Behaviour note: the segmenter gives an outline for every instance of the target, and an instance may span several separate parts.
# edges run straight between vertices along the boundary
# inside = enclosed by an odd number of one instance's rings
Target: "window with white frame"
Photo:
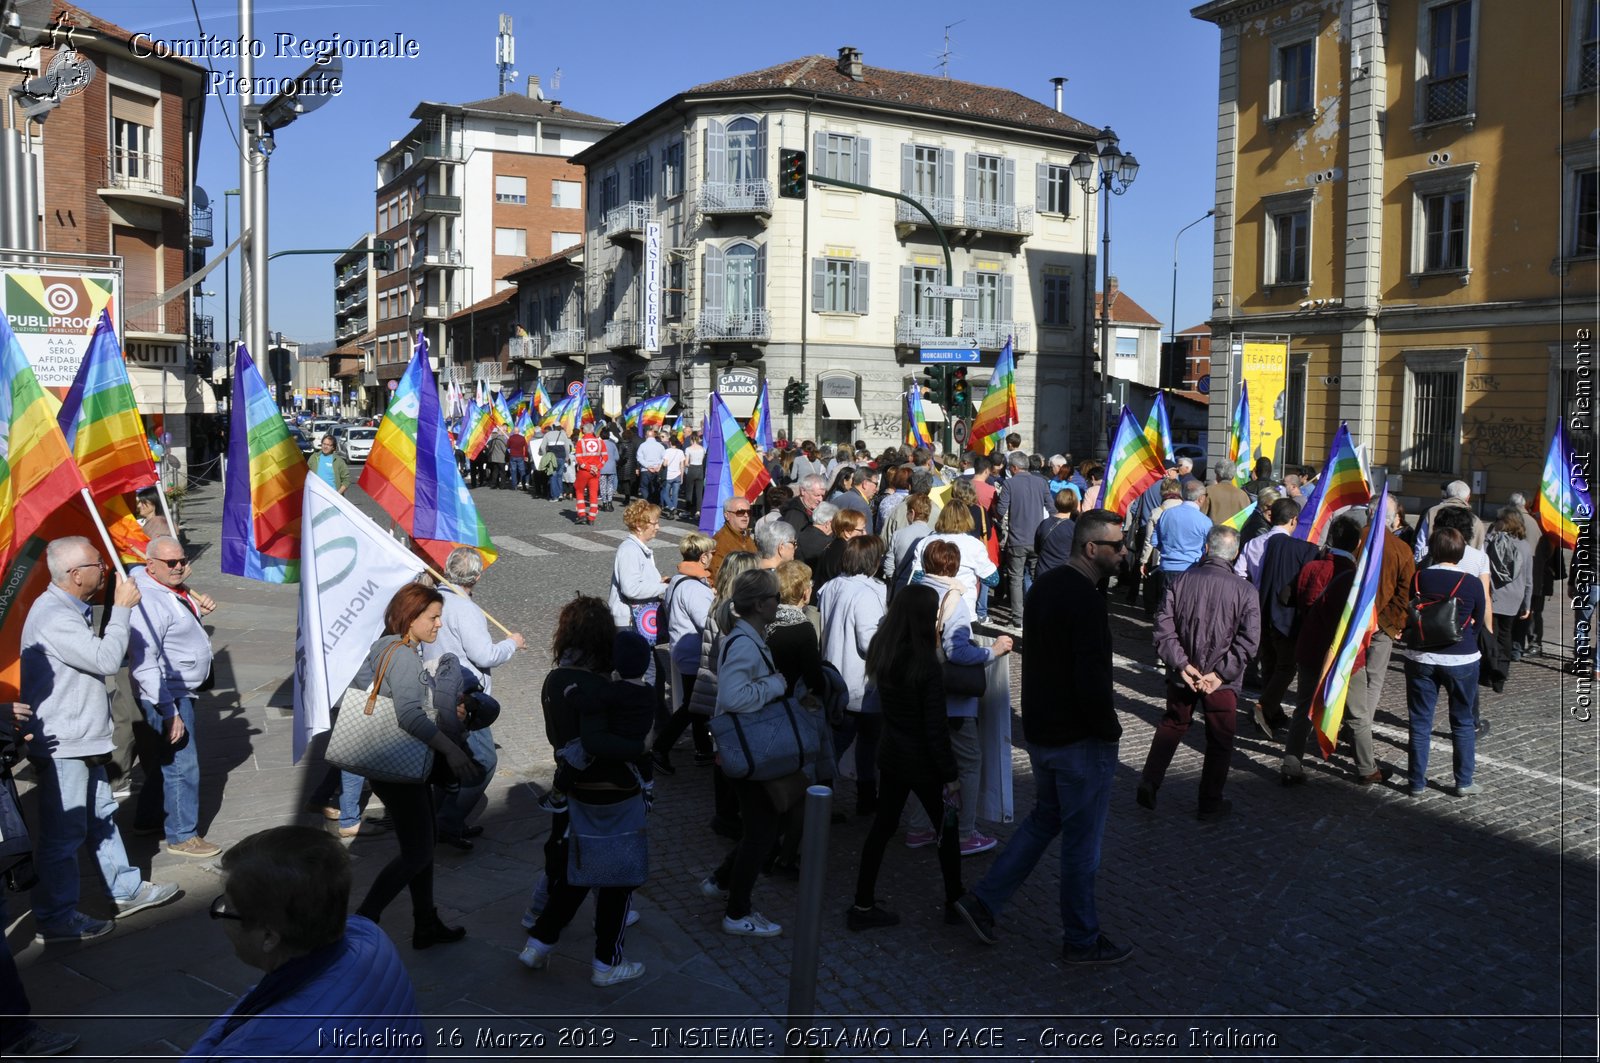
[[[813,260],[813,278],[812,306],[814,311],[829,313],[864,314],[868,312],[868,289],[869,263],[850,258],[829,256]]]
[[[526,257],[526,230],[518,228],[495,227],[494,232],[494,254],[501,255]]]
[[[1412,274],[1443,273],[1468,274],[1471,263],[1471,217],[1472,191],[1477,163],[1437,168],[1412,174],[1409,178],[1413,193]]]
[[[973,279],[979,293],[976,303],[976,317],[979,322],[985,324],[993,324],[1001,321],[1001,275],[994,272],[981,272],[974,275]]]
[[[527,178],[505,175],[495,175],[495,203],[522,205],[527,203]]]
[[[726,134],[726,178],[729,183],[737,184],[762,180],[765,172],[760,153],[764,145],[759,124],[753,119],[741,117],[728,123]]]
[[[940,179],[941,157],[941,148],[916,144],[913,151],[913,158],[911,187],[905,191],[924,205],[934,202],[940,195],[942,191]]]
[[[1037,169],[1038,192],[1036,206],[1037,212],[1057,214],[1065,216],[1070,213],[1070,190],[1072,183],[1070,166],[1064,164],[1040,163]]]
[[[748,317],[763,306],[763,294],[758,286],[757,249],[753,244],[741,243],[727,248],[724,254],[725,262],[725,298],[724,305],[730,318],[738,319]]]
[[[669,259],[667,270],[667,289],[665,293],[665,317],[669,320],[679,320],[683,318],[684,306],[686,270],[684,257],[672,254]]]
[[[1313,113],[1314,109],[1315,35],[1304,39],[1279,44],[1274,48],[1270,117],[1275,118]]]
[[[578,181],[553,180],[551,205],[555,208],[574,209],[582,207],[582,186]]]
[[[1041,325],[1062,327],[1070,324],[1070,275],[1066,274],[1045,273],[1042,278],[1043,295]]]
[[[816,158],[812,164],[817,175],[855,182],[859,182],[856,159],[858,138],[852,135],[827,132],[819,132],[816,137]]]
[[[972,156],[976,178],[968,193],[968,198],[981,206],[992,207],[1000,205],[1002,196],[1002,174],[1004,161],[1000,156],[981,154]]]
[[[555,254],[580,243],[582,239],[581,234],[573,232],[562,232],[552,231],[551,236],[551,253]]]
[[[1312,201],[1309,193],[1269,198],[1266,203],[1265,245],[1263,279],[1266,286],[1291,285],[1304,287],[1310,284],[1310,228]]]
[[[1114,355],[1120,359],[1134,359],[1138,357],[1139,351],[1139,340],[1137,335],[1124,334],[1119,332],[1114,341]]]
[[[1411,351],[1404,354],[1406,370],[1402,416],[1402,466],[1404,471],[1453,475],[1458,472],[1464,398],[1464,371],[1467,352],[1463,349],[1440,351]]]
[[[1470,116],[1475,109],[1476,10],[1477,0],[1441,0],[1433,3],[1423,3],[1419,8],[1419,66],[1418,121],[1422,123],[1449,121]]]
[[[646,201],[654,198],[654,185],[652,159],[648,155],[635,161],[630,169],[629,180],[629,201]]]
[[[669,143],[663,151],[662,164],[662,194],[669,198],[682,194],[684,187],[684,142],[680,139]]]

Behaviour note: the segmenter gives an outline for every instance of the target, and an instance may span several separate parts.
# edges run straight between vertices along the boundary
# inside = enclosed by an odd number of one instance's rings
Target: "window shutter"
[[[900,313],[910,318],[916,314],[917,307],[915,273],[914,267],[903,265],[900,269]]]
[[[1014,159],[1006,158],[1003,162],[1002,175],[1000,191],[1000,202],[1002,206],[1010,207],[1015,205],[1016,163]]]
[[[812,279],[811,308],[813,312],[820,312],[826,309],[825,301],[826,291],[826,258],[813,258],[812,263]]]
[[[970,318],[975,322],[980,318],[980,312],[981,300],[976,299],[962,301],[961,309],[964,317]],[[978,276],[977,271],[963,271],[962,278],[962,287],[976,287]]]
[[[964,157],[965,165],[965,175],[964,196],[967,201],[974,202],[979,198],[978,171],[978,157],[976,153],[966,153]]]
[[[1000,279],[1000,297],[999,320],[1006,323],[1010,328],[1010,323],[1014,320],[1013,311],[1014,287],[1014,277],[1010,275],[1003,275]]]
[[[906,194],[911,194],[914,186],[915,144],[901,144],[901,193]]]
[[[943,198],[954,198],[953,184],[954,154],[953,149],[941,149],[937,183],[938,195]]]
[[[852,180],[861,184],[871,184],[871,142],[869,138],[857,137],[855,143]]]
[[[1036,212],[1046,212],[1049,208],[1049,185],[1050,167],[1044,163],[1038,163],[1036,167]]]
[[[808,163],[808,169],[810,173],[822,176],[847,176],[845,175],[833,175],[826,169],[826,155],[827,135],[826,131],[818,131],[813,134],[813,141],[811,149],[811,157]]]
[[[869,313],[870,293],[870,263],[863,261],[856,261],[852,275],[852,284],[853,290],[851,308],[858,314],[865,315]]]
[[[758,249],[755,257],[752,305],[755,309],[765,309],[766,251],[766,246],[762,245]]]
[[[705,159],[706,169],[704,180],[708,182],[726,182],[726,126],[721,122],[712,118],[706,125],[705,150]]]
[[[723,253],[720,248],[708,244],[705,250],[703,270],[703,309],[712,312],[720,312],[724,306],[726,285]]]
[[[756,180],[765,180],[768,172],[767,157],[767,117],[762,117],[758,124],[756,143]]]

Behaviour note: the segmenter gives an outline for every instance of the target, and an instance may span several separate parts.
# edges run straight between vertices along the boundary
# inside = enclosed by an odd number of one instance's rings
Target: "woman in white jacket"
[[[876,753],[881,724],[876,708],[866,703],[866,651],[886,612],[886,587],[872,575],[880,568],[883,552],[882,541],[875,536],[865,535],[848,541],[841,563],[840,574],[823,588],[818,601],[822,622],[821,650],[825,660],[837,667],[850,693],[845,723],[836,733],[836,749],[845,750],[854,739],[858,816],[875,813],[877,797]]]

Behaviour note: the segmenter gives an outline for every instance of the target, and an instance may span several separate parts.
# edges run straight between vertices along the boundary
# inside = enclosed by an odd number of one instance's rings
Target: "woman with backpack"
[[[1474,782],[1476,733],[1475,724],[1479,664],[1478,631],[1488,610],[1481,580],[1460,566],[1467,540],[1454,528],[1440,527],[1428,537],[1432,565],[1415,573],[1412,588],[1412,603],[1397,653],[1406,658],[1405,668],[1410,737],[1405,792],[1415,797],[1425,792],[1434,714],[1441,689],[1447,693],[1452,743],[1455,793],[1464,797],[1481,792],[1482,787]]]
[[[1514,657],[1514,634],[1531,615],[1534,544],[1529,541],[1520,510],[1513,505],[1502,508],[1485,541],[1485,549],[1490,561],[1491,609],[1494,616],[1495,638],[1500,650],[1501,667],[1507,672]],[[1492,684],[1495,693],[1503,692],[1505,676],[1503,672],[1497,674]]]
[[[706,625],[715,599],[708,566],[715,549],[714,539],[699,532],[692,532],[680,542],[681,560],[676,574],[670,578],[664,595],[663,610],[673,669],[683,692],[681,701],[668,721],[660,730],[652,746],[652,759],[656,770],[667,775],[675,774],[669,751],[692,722],[696,764],[709,763],[713,757],[711,737],[704,718],[691,716],[689,706],[698,674],[702,632]]]
[[[867,702],[866,653],[886,611],[886,588],[875,576],[882,561],[882,543],[876,536],[864,535],[848,541],[841,563],[841,574],[821,590],[818,603],[822,621],[822,654],[839,671],[849,691],[846,721],[836,737],[835,748],[843,753],[854,739],[858,815],[871,815],[876,811],[878,794],[875,756],[881,723],[875,706]]]

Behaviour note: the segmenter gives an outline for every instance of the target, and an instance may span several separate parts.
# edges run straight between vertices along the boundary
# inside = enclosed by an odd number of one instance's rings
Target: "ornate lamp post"
[[[1093,404],[1097,410],[1096,450],[1105,445],[1106,401],[1109,373],[1110,344],[1109,329],[1110,312],[1109,287],[1111,235],[1110,214],[1110,195],[1123,195],[1136,179],[1140,164],[1132,153],[1122,153],[1116,133],[1108,126],[1101,130],[1095,141],[1096,155],[1079,152],[1071,165],[1074,180],[1088,197],[1101,193],[1102,247],[1101,261],[1102,271],[1102,307],[1100,317],[1100,370],[1098,380],[1101,397]]]

